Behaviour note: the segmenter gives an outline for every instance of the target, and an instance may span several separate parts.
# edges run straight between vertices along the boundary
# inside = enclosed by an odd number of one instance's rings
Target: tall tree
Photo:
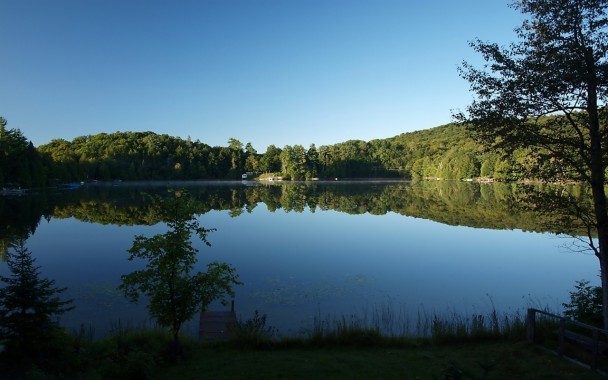
[[[56,317],[73,308],[69,306],[72,300],[61,300],[58,295],[66,289],[55,287],[53,280],[40,278],[39,267],[34,266],[35,260],[25,246],[24,241],[20,240],[15,249],[8,257],[8,267],[11,274],[10,277],[0,276],[0,281],[6,285],[0,289],[0,341],[6,342],[6,350],[1,356],[6,360],[10,360],[9,366],[20,366],[25,370],[32,366],[41,366],[49,354],[49,347],[53,340],[56,331],[59,327]]]
[[[251,143],[247,143],[245,147],[245,153],[246,157],[245,162],[245,170],[249,172],[257,172],[259,168],[259,158],[256,150]]]
[[[198,250],[192,246],[191,237],[195,233],[208,247],[207,234],[214,230],[201,227],[192,212],[192,201],[188,194],[182,191],[175,193],[165,200],[157,199],[161,215],[170,229],[165,233],[147,237],[140,235],[136,236],[132,246],[129,250],[129,260],[138,259],[146,260],[146,268],[121,276],[122,282],[119,287],[132,302],[137,302],[140,296],[144,295],[149,298],[148,312],[162,326],[169,327],[173,335],[175,348],[180,352],[179,332],[183,323],[189,320],[202,308],[206,308],[210,302],[228,295],[233,296],[233,285],[240,284],[234,268],[226,263],[210,262],[206,272],[191,273],[197,261]]]
[[[311,144],[307,152],[306,153],[306,159],[308,163],[308,172],[310,175],[310,177],[318,177],[319,169],[318,171],[319,165],[319,154],[316,147],[314,143],[312,144]]]
[[[306,173],[306,151],[302,145],[295,145],[292,147],[287,145],[283,149],[280,156],[283,174],[289,177],[293,180],[301,180],[305,179]]]
[[[7,171],[6,164],[7,156],[8,156],[6,148],[4,146],[5,142],[4,137],[6,134],[6,128],[7,120],[0,116],[0,186],[4,183],[5,172]]]
[[[28,141],[19,129],[6,129],[7,122],[5,118],[0,117],[0,187],[5,184],[17,184],[20,186],[29,187],[33,185],[41,186],[43,183],[34,184],[31,179],[30,166],[29,144]],[[37,156],[36,152],[33,153]]]
[[[599,260],[603,293],[604,326],[608,329],[608,215],[605,188],[605,174],[608,163],[608,108],[608,19],[606,15],[608,0],[518,0],[511,6],[526,16],[520,28],[515,29],[518,40],[505,47],[477,40],[470,44],[487,62],[481,70],[465,62],[460,69],[461,76],[468,81],[477,98],[467,109],[467,114],[462,113],[456,118],[467,123],[478,138],[510,151],[524,147],[541,162],[552,159],[557,166],[567,168],[591,188],[593,199],[588,244]]]
[[[230,173],[227,175],[232,178],[239,178],[242,173],[244,165],[243,159],[244,157],[243,144],[239,140],[232,138],[228,140],[231,157],[231,162]]]
[[[280,155],[282,150],[274,145],[268,145],[266,152],[261,156],[259,164],[259,169],[264,172],[277,172],[281,170],[281,164]]]

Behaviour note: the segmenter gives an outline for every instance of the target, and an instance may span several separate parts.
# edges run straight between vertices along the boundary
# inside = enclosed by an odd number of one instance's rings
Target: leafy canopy
[[[561,304],[564,308],[564,314],[569,317],[573,318],[578,321],[596,326],[602,326],[602,288],[600,287],[589,285],[589,281],[583,280],[576,281],[575,290],[570,292],[570,302]]]
[[[608,98],[608,19],[606,15],[607,0],[520,0],[513,3],[514,8],[527,16],[521,26],[515,30],[518,40],[505,47],[479,40],[471,42],[473,49],[480,53],[487,63],[480,69],[464,61],[460,69],[461,76],[468,81],[477,98],[467,109],[468,115],[461,113],[455,116],[458,120],[467,122],[477,137],[488,144],[511,151],[516,148],[525,147],[541,161],[554,159],[553,164],[563,167],[565,177],[590,181],[594,150],[600,139],[604,151],[608,145],[608,110],[605,105]],[[607,157],[602,154],[602,167],[606,169]]]
[[[193,317],[202,308],[206,308],[213,300],[220,299],[224,302],[226,296],[234,296],[233,285],[240,284],[235,269],[226,263],[214,262],[209,263],[206,272],[192,273],[197,260],[198,250],[192,246],[191,237],[195,233],[208,247],[207,234],[215,230],[202,228],[192,213],[192,199],[185,191],[174,192],[166,199],[157,198],[158,210],[162,219],[167,223],[168,229],[166,233],[147,237],[140,235],[136,236],[132,246],[129,250],[130,255],[129,260],[140,259],[147,261],[145,268],[122,276],[122,282],[119,287],[132,302],[137,302],[141,295],[149,298],[148,309],[150,316],[163,326],[170,327],[177,343],[178,334],[182,324]]]
[[[506,47],[477,40],[470,45],[485,58],[486,65],[480,70],[465,62],[461,68],[461,75],[468,81],[477,98],[467,109],[469,115],[457,115],[460,120],[466,122],[482,141],[510,151],[523,147],[540,162],[549,162],[562,174],[557,177],[582,180],[591,190],[593,202],[590,208],[567,199],[563,207],[573,210],[588,229],[588,246],[599,259],[603,292],[603,309],[604,327],[608,328],[608,202],[605,188],[608,165],[608,23],[607,12],[608,0],[517,0],[512,6],[527,17],[516,31],[518,40]]]

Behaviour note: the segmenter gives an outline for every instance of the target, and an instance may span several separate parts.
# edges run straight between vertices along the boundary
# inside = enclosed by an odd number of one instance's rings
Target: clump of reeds
[[[267,324],[267,316],[264,314],[260,314],[258,310],[255,310],[253,317],[246,320],[239,320],[236,325],[230,327],[233,334],[232,341],[240,346],[257,347],[262,347],[271,345],[278,332],[276,328]]]
[[[447,315],[434,314],[430,324],[430,338],[433,342],[442,343],[449,343],[474,340],[473,341],[489,340],[503,338],[523,338],[525,335],[525,319],[520,311],[510,314],[500,314],[493,308],[489,313],[485,314],[477,313],[470,316],[463,316],[454,312]]]
[[[523,339],[525,335],[525,319],[521,311],[501,314],[494,307],[487,313],[474,313],[470,315],[462,315],[455,311],[444,313],[429,313],[421,307],[417,312],[415,321],[411,321],[411,315],[407,313],[405,308],[394,308],[391,304],[364,310],[362,313],[345,316],[333,316],[329,315],[323,318],[318,316],[314,319],[312,328],[308,332],[303,339],[307,339],[314,345],[330,344],[349,345],[390,345],[429,341],[435,343],[454,343],[468,341],[479,341],[497,339]]]

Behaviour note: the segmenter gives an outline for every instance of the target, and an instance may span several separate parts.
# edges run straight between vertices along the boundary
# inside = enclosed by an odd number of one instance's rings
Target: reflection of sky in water
[[[262,204],[251,212],[232,219],[227,212],[211,212],[200,217],[202,226],[218,229],[209,236],[212,248],[196,243],[200,250],[201,268],[209,260],[219,260],[234,264],[245,286],[237,288],[236,308],[239,315],[246,320],[256,309],[268,315],[269,322],[287,334],[310,328],[315,317],[348,315],[388,305],[414,313],[455,310],[466,314],[488,311],[492,303],[501,311],[516,310],[532,304],[556,309],[566,299],[576,280],[588,279],[597,284],[598,267],[596,258],[559,249],[565,242],[552,236],[518,231],[498,231],[448,226],[433,222],[390,213],[386,215],[350,215],[333,211],[271,213]],[[120,283],[120,276],[142,264],[127,261],[127,252],[136,234],[152,235],[163,231],[163,225],[148,227],[122,227],[84,223],[71,219],[53,219],[48,223],[44,220],[28,244],[45,276],[55,279],[58,285],[70,287],[66,295],[75,299],[77,308],[61,320],[72,327],[92,324],[98,332],[106,332],[112,321],[137,325],[147,320],[143,307],[129,304],[115,288]],[[189,331],[196,331],[194,322],[185,327]]]

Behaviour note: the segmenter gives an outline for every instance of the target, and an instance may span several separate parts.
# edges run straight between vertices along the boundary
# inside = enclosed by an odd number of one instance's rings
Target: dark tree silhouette
[[[608,110],[606,106],[608,99],[608,33],[607,0],[520,0],[513,3],[514,8],[526,16],[522,26],[516,29],[518,41],[504,47],[478,40],[470,44],[488,63],[480,70],[465,62],[461,68],[461,75],[470,82],[472,90],[478,97],[467,109],[467,114],[457,115],[460,120],[466,122],[481,140],[507,150],[526,149],[528,159],[534,159],[538,164],[547,163],[571,178],[583,181],[591,190],[593,198],[593,217],[589,223],[598,239],[589,239],[588,245],[600,261],[602,287],[608,290],[608,214],[605,187],[605,174],[608,167]],[[608,329],[608,291],[603,291],[604,325]]]
[[[44,366],[44,362],[48,360],[47,356],[52,355],[53,342],[60,328],[56,317],[74,308],[69,306],[72,300],[61,300],[59,296],[65,289],[56,287],[54,280],[40,278],[39,267],[34,266],[35,260],[24,244],[24,240],[20,240],[13,252],[9,253],[8,260],[8,268],[11,276],[0,276],[0,281],[6,285],[0,289],[0,339],[5,345],[5,350],[2,355],[4,365],[6,366],[25,370],[33,366]]]

